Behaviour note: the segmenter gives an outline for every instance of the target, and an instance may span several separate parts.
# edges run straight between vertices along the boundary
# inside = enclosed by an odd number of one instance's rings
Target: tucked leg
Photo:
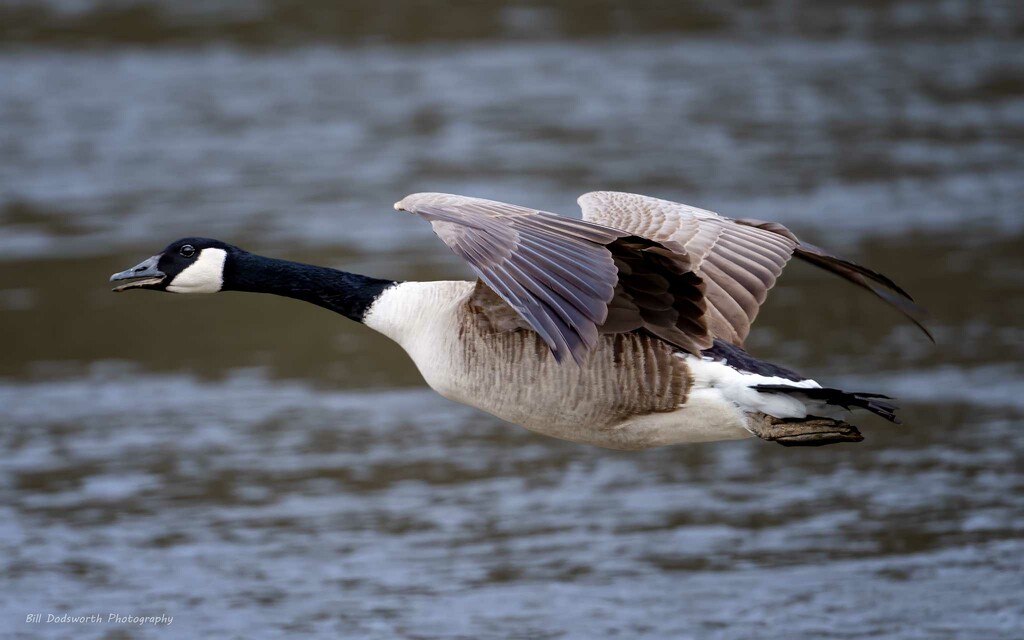
[[[776,418],[762,413],[750,413],[748,425],[753,433],[764,440],[773,441],[785,446],[818,446],[843,442],[858,442],[863,440],[863,436],[853,425],[834,419],[812,416],[800,419],[791,418],[787,419]]]

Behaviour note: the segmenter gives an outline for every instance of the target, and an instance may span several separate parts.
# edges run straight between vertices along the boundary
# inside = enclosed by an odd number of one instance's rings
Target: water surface
[[[687,3],[626,13],[567,4],[556,11],[528,3],[450,11],[431,3],[394,2],[376,11],[339,10],[334,4],[115,2],[11,3],[0,17],[0,290],[0,631],[13,637],[156,637],[549,638],[1018,638],[1022,625],[1024,401],[1024,70],[1020,14],[1011,3],[880,2],[825,11],[815,3]],[[106,278],[183,235],[210,235],[265,253],[399,279],[460,278],[469,274],[419,220],[392,212],[390,204],[411,191],[449,191],[503,199],[574,215],[576,195],[595,188],[640,191],[742,216],[783,221],[799,234],[891,275],[931,311],[934,346],[869,297],[811,269],[793,265],[773,292],[747,345],[754,353],[836,385],[899,396],[905,426],[862,417],[864,443],[805,450],[750,440],[622,454],[546,439],[435,396],[396,346],[335,314],[293,301],[233,293],[196,299],[146,293],[109,294]],[[32,613],[174,615],[170,627],[25,624]]]

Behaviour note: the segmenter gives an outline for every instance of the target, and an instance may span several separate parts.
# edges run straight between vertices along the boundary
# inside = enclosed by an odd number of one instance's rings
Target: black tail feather
[[[783,393],[800,395],[846,409],[859,408],[869,411],[895,424],[900,424],[900,420],[895,415],[898,406],[886,401],[893,399],[881,394],[849,392],[831,388],[804,388],[787,385],[762,384],[753,386],[755,390],[773,393]]]

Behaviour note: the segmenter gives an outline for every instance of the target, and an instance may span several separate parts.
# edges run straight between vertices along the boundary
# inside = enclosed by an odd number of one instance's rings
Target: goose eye
[[[195,248],[191,245],[187,244],[182,246],[179,250],[180,255],[184,256],[184,257],[188,258],[192,257],[195,253]]]

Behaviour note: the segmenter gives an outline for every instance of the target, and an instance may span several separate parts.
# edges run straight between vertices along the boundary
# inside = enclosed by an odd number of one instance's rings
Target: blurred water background
[[[1020,638],[1024,633],[1024,366],[1024,11],[1016,1],[729,2],[381,2],[140,0],[8,0],[0,8],[0,636],[23,638],[289,638],[306,633],[345,638]],[[594,189],[629,190],[683,201],[731,215],[782,221],[798,234],[893,276],[930,309],[934,347],[869,297],[808,268],[792,266],[770,297],[747,346],[755,353],[839,386],[896,394],[905,408],[902,428],[863,417],[864,443],[809,450],[751,441],[618,453],[545,439],[431,394],[399,348],[336,315],[294,301],[239,294],[192,299],[148,293],[110,295],[106,278],[183,235],[215,236],[255,251],[398,279],[458,278],[469,274],[420,221],[391,212],[391,203],[416,190],[448,191],[511,201],[574,215],[576,195]],[[27,624],[26,614],[174,615],[171,626]]]

